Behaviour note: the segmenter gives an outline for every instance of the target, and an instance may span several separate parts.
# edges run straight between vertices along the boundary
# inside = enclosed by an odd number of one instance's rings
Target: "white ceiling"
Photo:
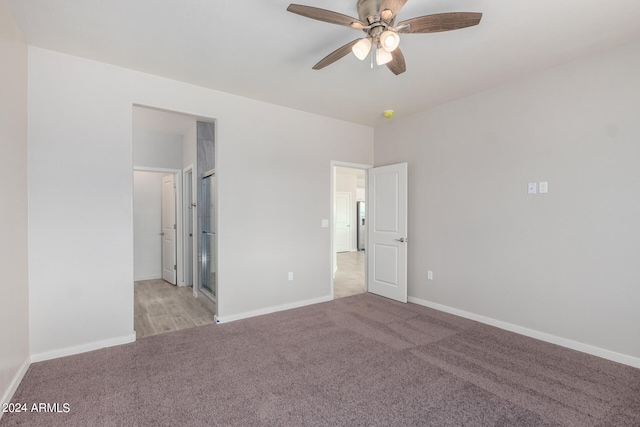
[[[483,12],[483,18],[478,26],[445,33],[402,35],[400,45],[407,61],[407,72],[396,77],[385,67],[371,69],[369,61],[360,62],[352,54],[318,72],[310,68],[327,54],[364,33],[357,30],[313,20],[287,12],[288,0],[8,0],[14,15],[29,44],[117,65],[222,91],[374,127],[381,120],[383,109],[394,109],[397,117],[405,116],[613,46],[640,39],[640,0],[409,0],[398,16],[397,22],[414,16],[453,11]],[[356,0],[294,0],[301,3],[356,16]]]

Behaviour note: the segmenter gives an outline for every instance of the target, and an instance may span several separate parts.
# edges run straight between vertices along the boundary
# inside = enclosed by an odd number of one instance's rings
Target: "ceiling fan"
[[[400,40],[399,34],[428,33],[447,31],[474,26],[480,22],[482,14],[473,12],[455,12],[427,15],[405,20],[394,26],[394,22],[398,13],[408,0],[357,0],[358,19],[332,11],[314,7],[296,4],[289,4],[287,11],[321,21],[351,27],[365,32],[366,36],[350,42],[331,53],[314,65],[312,69],[319,70],[331,64],[352,52],[358,59],[363,60],[371,53],[375,56],[377,65],[386,65],[394,74],[398,75],[406,71],[406,65],[404,57],[401,51],[398,47]]]

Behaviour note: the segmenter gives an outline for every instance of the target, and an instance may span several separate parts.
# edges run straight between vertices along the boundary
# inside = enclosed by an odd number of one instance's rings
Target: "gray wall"
[[[162,278],[162,239],[160,233],[162,229],[162,179],[167,173],[139,171],[133,171],[133,218],[134,240],[134,280],[136,281]]]
[[[351,207],[350,205],[351,219],[349,251],[357,250],[357,215],[356,211],[357,193],[357,178],[356,174],[350,173],[345,173],[345,168],[338,167],[336,173],[336,191],[350,193],[351,195]]]
[[[26,371],[29,361],[28,301],[29,295],[27,265],[27,46],[17,29],[9,8],[5,1],[0,1],[0,57],[2,61],[0,68],[0,194],[2,198],[0,202],[0,224],[2,224],[2,236],[0,240],[0,269],[2,276],[0,284],[0,402],[8,402],[20,379]]]
[[[352,220],[351,228],[350,251],[357,251],[357,232],[358,228],[357,219],[357,202],[360,200],[358,196],[359,188],[364,194],[365,178],[364,180],[365,171],[356,169],[341,167],[336,167],[335,186],[337,192],[347,192],[351,193],[351,222]]]
[[[176,169],[181,170],[183,162],[182,160],[183,152],[183,135],[177,135],[163,132],[140,130],[134,130],[133,149],[133,156],[134,166],[159,168]]]
[[[563,344],[574,342],[588,350],[603,349],[606,356],[615,358],[617,353],[635,358],[631,363],[640,363],[640,308],[640,165],[640,44],[636,43],[554,69],[376,128],[375,135],[375,165],[409,162],[409,295],[420,302],[440,305],[535,332],[546,338],[558,337]],[[549,181],[549,194],[527,195],[527,182]],[[426,281],[427,270],[434,271],[434,281]]]
[[[134,221],[134,281],[162,278],[161,239],[159,234],[161,227],[161,197],[162,177],[165,173],[134,171],[133,209]],[[133,148],[133,167],[183,170],[183,135],[159,131],[152,131],[144,129],[136,129],[136,117],[134,113]]]
[[[33,360],[41,360],[127,342],[133,339],[133,180],[132,105],[140,105],[216,119],[219,216],[219,315],[222,321],[330,299],[331,256],[329,228],[321,228],[321,220],[330,218],[331,160],[369,164],[373,162],[373,129],[240,97],[30,46],[29,51],[29,266],[31,294],[30,309],[30,343]],[[95,245],[95,228],[108,238]],[[294,271],[295,281],[287,281],[288,271]]]

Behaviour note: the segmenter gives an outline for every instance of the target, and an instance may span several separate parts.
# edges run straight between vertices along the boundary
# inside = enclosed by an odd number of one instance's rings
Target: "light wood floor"
[[[193,296],[193,289],[189,287],[178,287],[161,280],[135,281],[134,294],[134,329],[138,338],[214,323],[214,314]]]
[[[357,251],[355,252],[346,252],[337,254],[337,271],[334,278],[334,298],[339,298],[359,294],[365,292],[365,251]]]
[[[135,282],[134,295],[135,307],[134,328],[138,338],[214,323],[214,314],[197,299],[193,297],[192,287],[176,287],[161,279]],[[338,268],[334,280],[334,298],[340,298],[365,292],[364,280],[365,256],[364,251],[337,253]]]

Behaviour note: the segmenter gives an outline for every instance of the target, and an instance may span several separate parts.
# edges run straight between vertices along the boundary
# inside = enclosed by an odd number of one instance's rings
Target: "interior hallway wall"
[[[194,119],[194,124],[187,130],[183,136],[182,143],[182,156],[183,162],[182,167],[183,169],[189,166],[193,166],[194,170],[194,176],[197,176],[197,123]]]
[[[161,227],[161,179],[166,173],[134,171],[134,266],[134,277],[136,281],[162,278],[162,244],[160,235]],[[183,170],[183,135],[153,130],[137,129],[134,122],[133,139],[133,163],[135,167]]]
[[[8,402],[29,364],[29,295],[27,261],[27,190],[27,46],[16,25],[6,0],[0,0],[0,56],[2,63],[0,70],[0,192],[2,198],[0,205],[0,222],[3,226],[0,241],[0,267],[2,274],[0,282],[0,403]]]
[[[162,238],[160,234],[162,227],[162,217],[161,213],[162,203],[162,178],[166,173],[139,171],[134,171],[133,209],[134,227],[134,280],[136,281],[162,278]]]
[[[375,165],[409,162],[409,296],[418,301],[437,304],[529,331],[541,337],[640,366],[640,309],[640,262],[640,123],[639,117],[640,95],[640,42],[587,58],[403,119],[391,121],[375,130]],[[528,182],[548,182],[548,194],[527,195]],[[427,269],[434,272],[434,281],[427,281]]]
[[[355,173],[351,173],[349,169],[341,167],[336,167],[336,192],[345,192],[351,194],[351,202],[350,211],[351,215],[350,233],[350,237],[349,241],[350,251],[353,251],[357,249],[357,213],[356,209],[357,195],[357,177]]]
[[[330,161],[335,160],[363,164],[373,163],[373,129],[162,78],[29,46],[29,262],[31,294],[31,352],[39,360],[126,342],[133,339],[133,186],[132,105],[144,105],[217,120],[217,159],[219,214],[219,318],[227,320],[330,299],[331,256],[329,228],[321,228],[322,219],[330,219]],[[105,236],[100,245],[95,245],[95,229]],[[294,281],[287,280],[289,271],[294,272]]]
[[[173,169],[182,169],[183,143],[183,136],[163,132],[140,130],[134,130],[134,137],[133,152],[134,166]]]

